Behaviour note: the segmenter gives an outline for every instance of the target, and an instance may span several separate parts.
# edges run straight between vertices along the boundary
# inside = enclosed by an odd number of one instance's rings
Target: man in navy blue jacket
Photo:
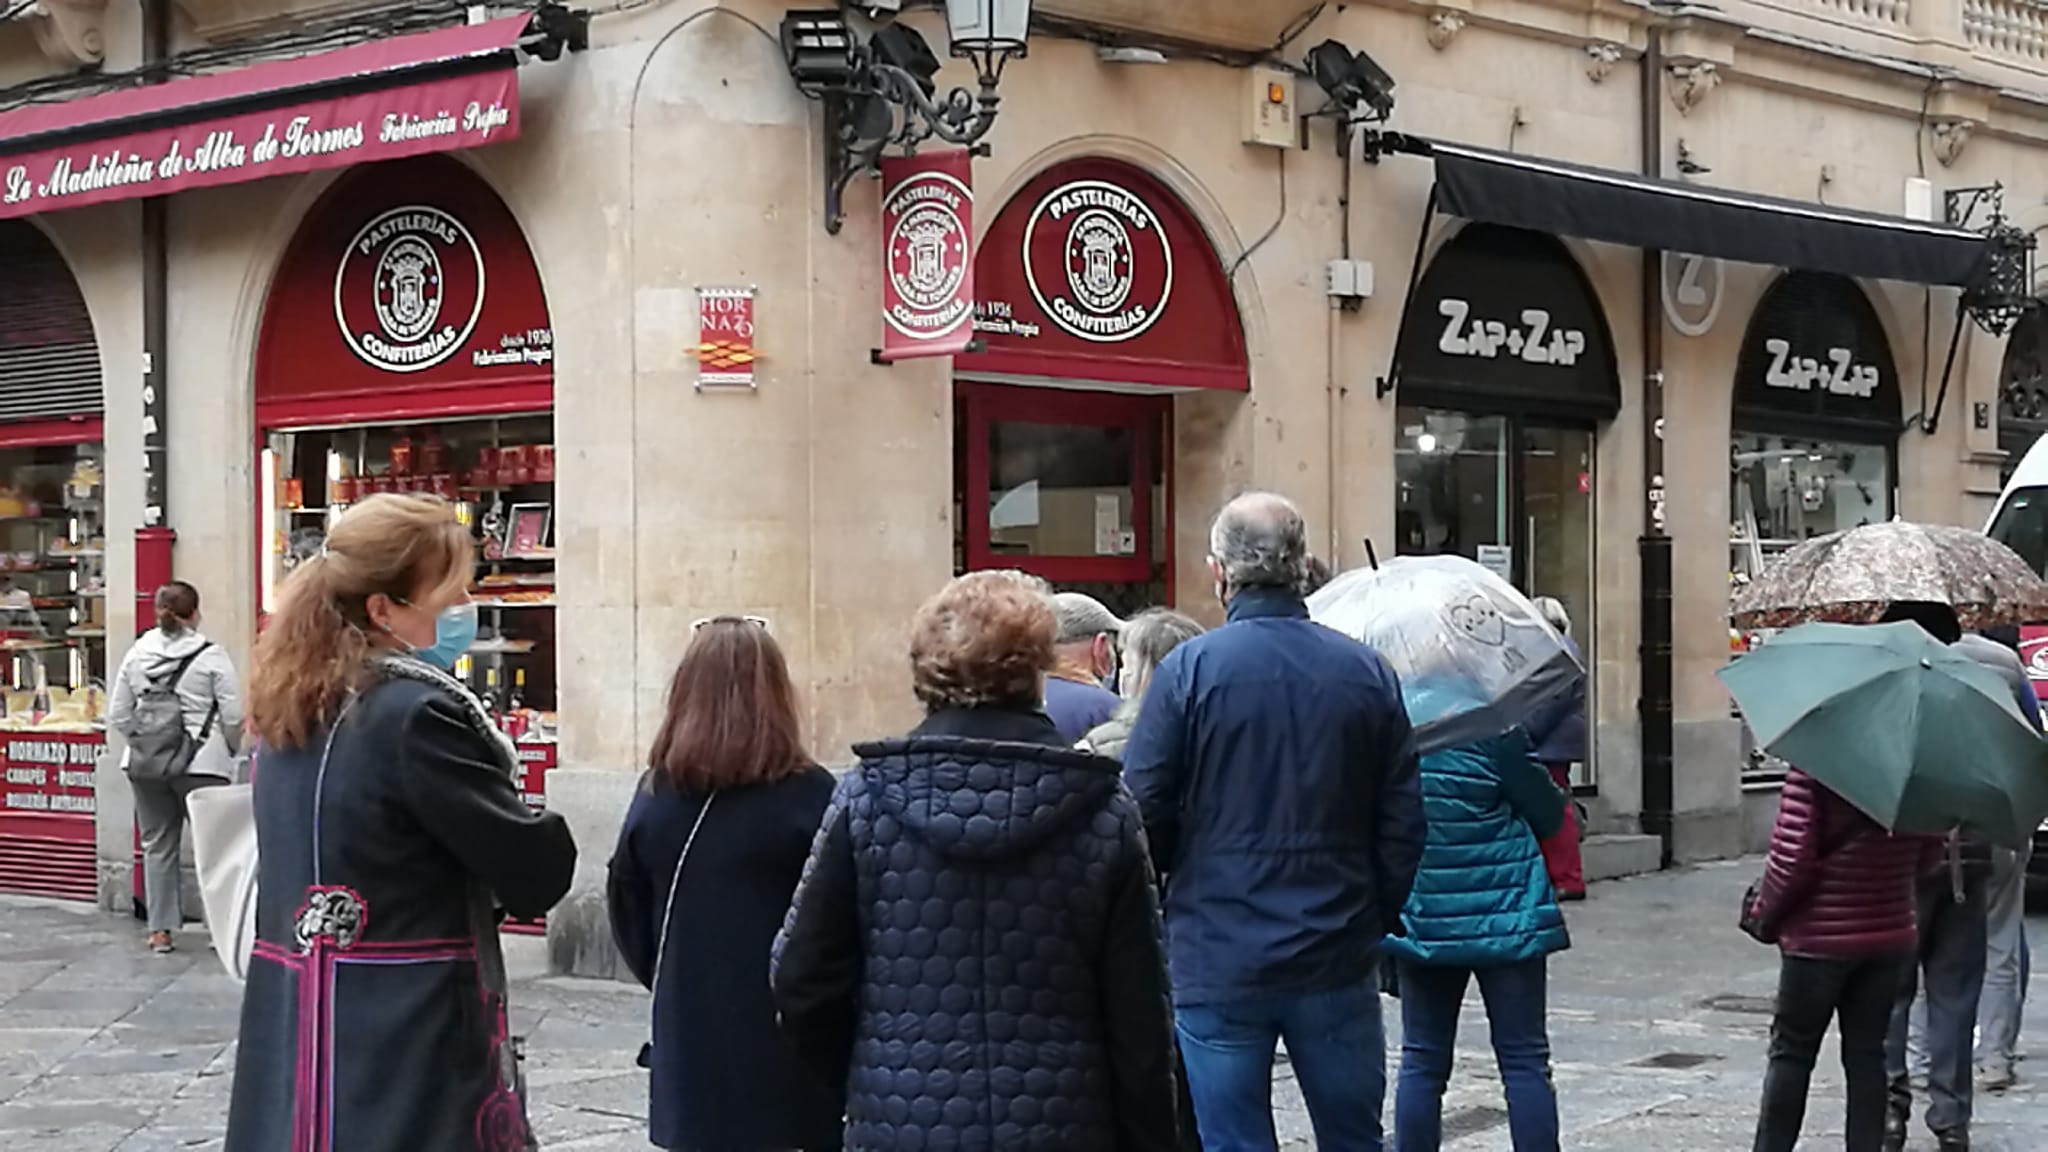
[[[1275,1041],[1284,1037],[1323,1152],[1382,1152],[1384,1044],[1377,979],[1378,947],[1385,934],[1397,933],[1425,840],[1418,765],[1396,674],[1371,648],[1310,621],[1300,592],[1307,569],[1306,526],[1297,508],[1278,495],[1253,492],[1230,503],[1212,524],[1210,565],[1230,623],[1175,649],[1156,671],[1125,752],[1125,778],[1141,807],[1157,868],[1166,877],[1165,908],[1177,1028],[1204,1145],[1241,1152],[1278,1148],[1269,1106]]]

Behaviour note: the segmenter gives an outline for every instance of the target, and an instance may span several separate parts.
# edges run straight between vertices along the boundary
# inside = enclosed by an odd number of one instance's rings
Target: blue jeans
[[[1376,978],[1331,990],[1280,997],[1249,998],[1224,1004],[1187,1005],[1176,1009],[1176,1025],[1204,1152],[1274,1152],[1278,1146],[1271,1110],[1272,1072],[1276,1043],[1283,1037],[1322,1152],[1383,1152],[1381,1113],[1385,1094],[1385,1040]]]
[[[1442,1100],[1452,1070],[1460,1009],[1469,980],[1476,976],[1486,1007],[1492,1041],[1505,1091],[1514,1152],[1558,1152],[1560,1135],[1556,1093],[1552,1079],[1546,1027],[1547,963],[1541,957],[1509,965],[1473,969],[1402,962],[1399,975],[1403,1022],[1403,1054],[1395,1106],[1395,1145],[1399,1152],[1436,1152],[1442,1141]]]

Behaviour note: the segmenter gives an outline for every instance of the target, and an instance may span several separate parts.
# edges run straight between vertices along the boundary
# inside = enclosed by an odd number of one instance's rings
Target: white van
[[[2048,576],[2048,434],[2034,442],[2002,492],[1985,529],[1985,533],[2016,551],[2035,571]],[[2038,693],[2048,697],[2048,626],[2024,626],[2020,631],[2021,656]],[[2048,822],[2035,832],[2035,850],[2028,869],[2030,879],[2038,881],[2048,877]]]
[[[2033,444],[2001,493],[1984,532],[2013,549],[2038,572],[2048,574],[2048,435],[2044,435]]]

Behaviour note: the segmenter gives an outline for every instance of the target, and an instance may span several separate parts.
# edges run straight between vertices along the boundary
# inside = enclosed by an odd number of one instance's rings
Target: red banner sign
[[[699,287],[700,341],[694,350],[700,366],[699,386],[753,387],[755,383],[755,364],[759,357],[755,346],[754,293],[753,288],[728,288]]]
[[[882,216],[885,268],[883,291],[884,340],[880,355],[884,361],[960,354],[974,337],[974,269],[972,255],[971,153],[962,150],[905,157],[884,157],[880,163],[883,183]]]
[[[0,733],[0,817],[29,815],[78,817],[90,826],[96,810],[95,767],[106,746],[104,736],[98,733],[39,733],[31,731]]]
[[[0,219],[94,204],[476,146],[517,137],[519,126],[516,73],[510,67],[416,84],[66,145],[0,158]]]
[[[2030,680],[2034,683],[2038,693],[2048,691],[2048,626],[2028,625],[2020,629],[2020,642],[2021,656]]]

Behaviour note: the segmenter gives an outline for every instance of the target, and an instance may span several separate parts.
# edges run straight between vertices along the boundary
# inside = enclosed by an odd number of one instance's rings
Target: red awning
[[[220,73],[0,112],[0,219],[411,155],[465,148],[516,137],[519,125],[514,48],[525,35],[532,16],[525,15],[376,41]]]

